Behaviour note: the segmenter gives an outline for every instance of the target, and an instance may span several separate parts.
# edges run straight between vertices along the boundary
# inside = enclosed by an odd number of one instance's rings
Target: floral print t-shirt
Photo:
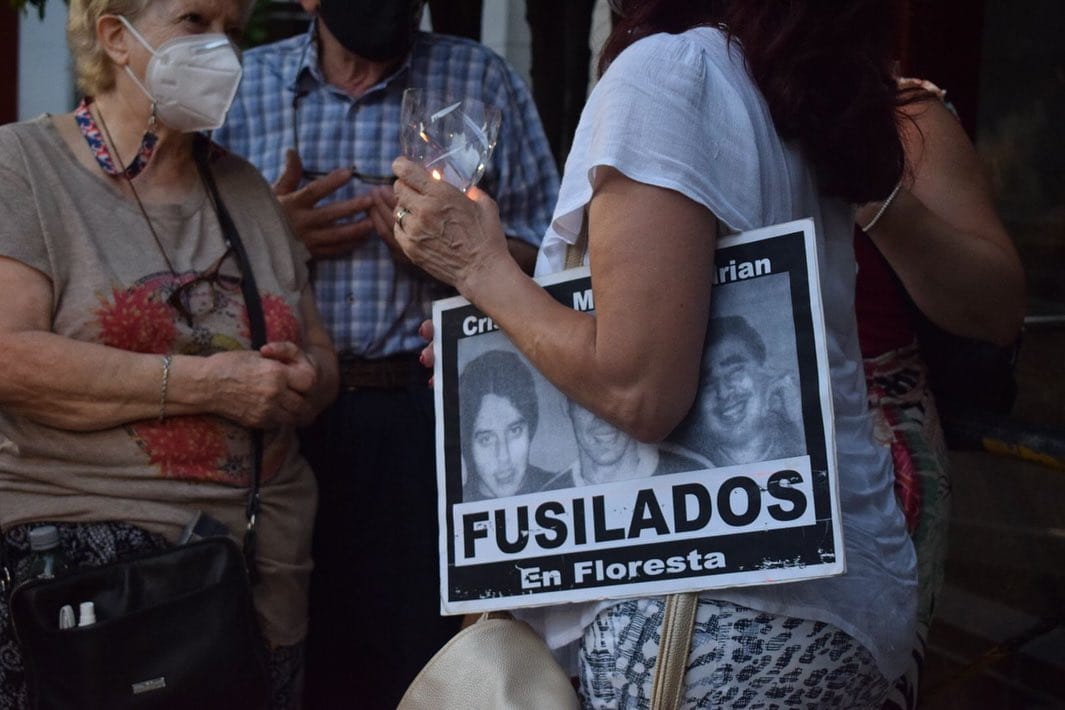
[[[160,381],[163,354],[203,356],[250,348],[249,322],[240,285],[241,274],[235,254],[227,248],[213,205],[202,187],[178,204],[144,204],[158,243],[136,203],[117,192],[108,177],[78,161],[47,116],[32,121],[0,127],[0,253],[48,276],[53,286],[52,332],[67,338],[160,357]],[[84,432],[57,429],[0,409],[0,520],[5,527],[41,520],[72,522],[119,520],[174,538],[199,510],[225,522],[238,542],[244,527],[244,506],[253,458],[249,430],[217,416],[179,416],[130,422],[123,426]],[[266,431],[258,555],[263,579],[254,592],[264,631],[273,643],[292,644],[304,636],[310,536],[315,504],[314,478],[298,451],[293,429]],[[306,252],[291,234],[269,187],[252,166],[236,156],[223,154],[212,161],[212,173],[246,247],[263,304],[268,340],[303,341],[298,302],[307,281]]]

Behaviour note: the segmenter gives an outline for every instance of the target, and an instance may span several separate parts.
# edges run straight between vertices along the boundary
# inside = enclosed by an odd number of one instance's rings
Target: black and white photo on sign
[[[494,333],[458,342],[459,380],[458,390],[463,502],[500,498],[530,493],[606,483],[642,477],[710,468],[713,464],[705,456],[679,442],[669,441],[656,445],[638,441],[558,392],[517,352],[502,333]]]
[[[588,486],[650,476],[709,468],[709,461],[695,453],[675,444],[650,444],[636,440],[572,400],[568,400],[567,409],[577,447],[577,457],[563,474],[566,478],[566,487]]]
[[[529,365],[525,358],[516,352],[500,332],[478,338],[461,341],[459,351],[460,368],[458,392],[463,485],[462,500],[466,502],[519,495],[558,487],[557,458],[548,454],[556,448],[556,417],[546,416],[542,428],[540,412],[546,408],[557,408],[560,395],[552,397],[545,379]]]
[[[788,458],[806,454],[798,381],[799,374],[789,276],[786,272],[733,283],[714,289],[698,394],[692,412],[668,439],[703,456],[714,467]]]
[[[828,369],[812,222],[806,220],[722,238],[719,244],[696,403],[680,425],[661,443],[645,443],[634,439],[557,390],[528,362],[490,318],[459,297],[435,303],[437,432],[442,613],[457,613],[763,583],[780,583],[841,573],[843,568]],[[540,280],[549,295],[577,310],[595,313],[594,294],[586,267]]]

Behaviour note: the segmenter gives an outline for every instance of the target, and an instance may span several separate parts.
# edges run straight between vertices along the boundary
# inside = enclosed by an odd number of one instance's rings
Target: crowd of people
[[[505,60],[472,39],[419,31],[422,0],[300,0],[312,19],[305,33],[239,54],[236,49],[252,0],[70,0],[67,32],[82,98],[75,110],[0,128],[0,544],[16,577],[28,562],[30,529],[54,523],[72,566],[94,566],[172,545],[190,520],[207,513],[239,538],[255,459],[252,430],[264,431],[254,601],[269,669],[271,708],[394,707],[420,668],[458,629],[460,619],[439,614],[438,530],[430,317],[434,300],[461,293],[497,324],[514,348],[487,351],[465,362],[458,382],[464,502],[797,456],[806,452],[793,373],[774,366],[755,318],[709,316],[716,236],[810,217],[817,229],[847,573],[836,577],[700,593],[681,707],[915,705],[915,656],[930,623],[942,566],[950,489],[942,442],[905,303],[911,302],[942,329],[1003,344],[1015,339],[1023,313],[1023,275],[972,147],[933,86],[899,80],[892,72],[889,1],[855,0],[846,7],[756,0],[619,0],[596,82],[573,133],[562,181],[531,91]],[[524,617],[572,667],[584,708],[639,708],[648,704],[663,612],[662,597],[548,607]],[[463,194],[400,155],[400,105],[410,86],[470,97],[500,108],[505,119],[480,185]],[[553,469],[536,464],[540,381],[561,391],[572,430],[573,462]],[[564,269],[567,250],[582,239],[595,290],[594,315],[555,302],[532,278]],[[249,278],[226,237],[203,171],[208,170],[246,246],[266,321],[266,345],[254,349],[241,280]],[[24,667],[5,594],[0,594],[0,710],[29,707]]]

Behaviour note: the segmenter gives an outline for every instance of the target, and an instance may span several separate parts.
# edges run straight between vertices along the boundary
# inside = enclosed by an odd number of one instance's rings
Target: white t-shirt
[[[816,223],[832,385],[847,571],[841,576],[811,581],[710,591],[704,595],[767,612],[828,622],[853,636],[871,652],[888,680],[899,676],[907,663],[914,634],[916,594],[915,554],[893,492],[892,463],[884,448],[874,446],[853,308],[855,272],[852,207],[841,200],[819,197],[814,173],[796,146],[784,143],[775,131],[767,105],[745,69],[740,48],[717,29],[697,28],[678,35],[658,34],[634,43],[617,58],[594,89],[583,112],[566,165],[557,207],[538,256],[537,275],[562,270],[567,245],[576,241],[592,191],[595,167],[608,165],[639,182],[672,189],[707,207],[733,232],[809,217]],[[579,638],[583,629],[608,602],[527,609],[519,614],[538,629],[552,648],[561,648]]]

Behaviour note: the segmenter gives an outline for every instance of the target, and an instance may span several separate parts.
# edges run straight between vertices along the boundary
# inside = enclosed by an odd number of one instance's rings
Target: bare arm
[[[522,271],[507,252],[493,203],[482,193],[474,193],[475,200],[456,199],[413,164],[402,159],[396,162],[398,200],[412,212],[395,234],[409,256],[435,276],[450,283],[491,317],[538,369],[568,397],[642,441],[661,440],[679,423],[694,401],[708,313],[716,220],[707,209],[674,191],[638,183],[609,168],[600,168],[589,210],[589,242],[597,315],[577,312],[555,301]]]
[[[0,257],[0,297],[6,306],[0,310],[0,408],[56,428],[84,431],[107,429],[127,422],[159,417],[163,358],[156,354],[142,354],[67,338],[51,332],[52,285],[47,276],[15,260]],[[290,373],[286,365],[249,350],[215,354],[209,357],[175,356],[171,365],[166,409],[167,415],[216,414],[246,426],[266,427],[295,423],[294,413],[301,409],[302,397],[288,388]]]
[[[941,102],[935,99],[908,108],[917,125],[904,121],[902,138],[912,173],[903,182],[903,187],[869,234],[922,312],[939,326],[958,335],[1007,344],[1015,339],[1024,317],[1024,277],[1020,261],[1008,235],[995,211],[990,188],[977,154],[960,125]],[[879,205],[867,205],[858,211],[857,224],[864,225],[871,219]]]

